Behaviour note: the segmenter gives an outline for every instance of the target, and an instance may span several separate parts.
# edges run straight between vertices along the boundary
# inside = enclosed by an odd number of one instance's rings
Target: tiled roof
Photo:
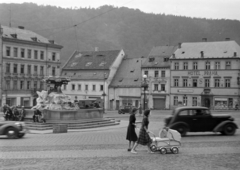
[[[21,40],[29,41],[33,42],[46,43],[50,44],[49,40],[46,38],[36,33],[29,30],[17,28],[4,26],[0,26],[3,28],[3,38],[15,39]],[[33,38],[37,38],[35,42],[33,39]],[[16,37],[14,38],[14,35],[16,35]]]
[[[141,73],[141,63],[142,63],[147,59],[145,58],[125,58],[122,62],[119,68],[114,77],[114,78],[109,86],[110,87],[141,87],[142,76]]]
[[[75,71],[71,70],[63,70],[61,76],[66,77],[68,77],[72,80],[104,80],[104,76],[106,78],[108,78],[109,72],[110,71],[100,70],[85,70],[87,71],[79,70]]]
[[[234,41],[221,41],[217,42],[195,42],[183,43],[181,44],[181,48],[178,48],[175,52],[175,58],[178,59],[186,59],[197,58],[201,58],[201,53],[203,53],[204,58],[230,58],[234,56],[234,53],[236,53],[238,58],[239,56],[240,58],[240,46]],[[170,57],[173,58],[173,57],[174,56]]]
[[[72,55],[63,68],[63,70],[65,69],[84,70],[90,70],[94,69],[98,70],[109,69],[112,64],[118,56],[121,50],[114,50],[110,51],[85,51],[79,52],[77,51]]]
[[[150,67],[154,68],[158,67],[170,67],[170,62],[168,61],[163,61],[166,59],[164,58],[169,59],[171,55],[175,52],[176,48],[175,46],[156,46],[158,47],[153,47],[148,56],[148,59],[144,62],[142,66],[143,68]]]

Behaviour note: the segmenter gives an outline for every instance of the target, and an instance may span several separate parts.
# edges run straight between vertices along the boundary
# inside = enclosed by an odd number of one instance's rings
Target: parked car
[[[182,106],[184,107],[179,107],[173,110],[173,111],[172,115],[166,118],[165,119],[165,126],[178,131],[182,136],[184,136],[189,132],[219,132],[224,135],[234,135],[238,126],[234,122],[234,118],[233,118],[228,114],[211,114],[210,110],[208,108],[204,107],[192,107]]]
[[[132,109],[136,107],[131,105],[127,105],[125,106],[120,107],[120,109],[118,111],[119,114],[131,113]]]
[[[10,121],[0,120],[0,135],[5,135],[9,138],[13,139],[16,138],[21,138],[25,135],[27,130],[24,122]]]

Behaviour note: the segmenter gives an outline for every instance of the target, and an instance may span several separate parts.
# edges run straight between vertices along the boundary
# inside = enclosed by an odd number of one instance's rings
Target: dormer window
[[[100,66],[104,66],[106,63],[107,62],[102,62],[98,65]]]
[[[17,34],[12,34],[10,35],[14,38],[17,38]]]
[[[123,78],[121,78],[120,77],[119,82],[122,82],[123,80]]]
[[[152,57],[150,59],[149,57],[149,62],[152,62],[156,59]]]
[[[91,65],[92,63],[93,62],[88,62],[88,64],[87,62],[85,66],[87,67]]]
[[[136,69],[133,69],[129,72],[133,73],[135,70]]]
[[[75,62],[73,63],[72,63],[70,67],[73,67],[77,65],[77,63]]]
[[[135,78],[134,81],[138,81],[138,78]]]
[[[34,41],[37,41],[37,37],[32,37],[30,38]]]
[[[169,60],[169,58],[165,57],[164,60],[164,62],[168,62]]]

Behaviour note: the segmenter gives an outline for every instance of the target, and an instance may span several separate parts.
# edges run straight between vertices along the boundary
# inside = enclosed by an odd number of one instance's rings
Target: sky
[[[0,3],[19,3],[30,2],[35,3],[39,5],[48,5],[60,7],[65,8],[76,8],[83,7],[81,8],[88,7],[97,8],[104,5],[112,5],[116,7],[122,7],[122,6],[126,7],[140,10],[147,13],[164,14],[170,14],[180,16],[195,17],[199,18],[216,19],[223,19],[240,20],[240,0],[0,0]]]

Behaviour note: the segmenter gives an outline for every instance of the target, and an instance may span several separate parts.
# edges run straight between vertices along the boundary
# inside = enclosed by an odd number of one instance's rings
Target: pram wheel
[[[150,146],[150,150],[153,152],[156,152],[157,151],[157,147],[155,145],[151,145],[153,146]]]
[[[166,154],[167,153],[167,149],[165,148],[161,148],[160,151],[161,154]]]
[[[172,149],[171,147],[171,150],[173,154],[178,154],[179,150],[177,147],[173,147]]]

